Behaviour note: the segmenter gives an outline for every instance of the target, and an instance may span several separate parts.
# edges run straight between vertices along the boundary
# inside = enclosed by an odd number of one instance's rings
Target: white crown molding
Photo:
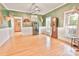
[[[0,3],[8,10],[9,10],[21,12],[26,12],[24,11],[13,9],[9,9],[4,3]]]
[[[68,3],[64,3],[60,5],[53,9],[52,9],[46,13],[41,14],[41,15],[45,15],[51,12],[52,11],[53,11],[58,8],[62,7],[64,5]],[[17,11],[27,13],[29,12],[19,10],[13,9],[9,9],[4,3],[0,3],[8,10]]]
[[[7,9],[8,9],[6,5],[4,3],[0,3]]]
[[[28,12],[20,10],[12,9],[7,9],[9,10],[21,12],[27,13]]]

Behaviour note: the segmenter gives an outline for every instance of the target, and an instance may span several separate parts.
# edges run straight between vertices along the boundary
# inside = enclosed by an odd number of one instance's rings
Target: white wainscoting
[[[32,35],[33,33],[32,27],[22,27],[22,31],[21,31],[23,35]],[[39,27],[39,34],[40,34],[46,31],[46,27]]]
[[[65,31],[64,27],[58,27],[58,39],[64,39],[65,37]]]
[[[10,30],[12,29],[9,28],[1,28],[0,31],[0,46],[1,46],[10,38],[11,34]]]
[[[46,27],[44,26],[40,27],[39,28],[39,34],[46,32]]]

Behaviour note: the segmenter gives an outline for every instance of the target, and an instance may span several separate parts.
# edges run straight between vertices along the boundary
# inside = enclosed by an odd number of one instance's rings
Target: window
[[[46,27],[50,28],[51,21],[51,17],[46,17]]]
[[[75,13],[71,11],[65,14],[65,23],[64,21],[65,25],[64,27],[65,29],[65,34],[67,35],[72,33],[75,34],[76,32],[78,21],[79,14],[76,12]]]
[[[51,34],[51,17],[46,17],[46,31],[50,36]]]
[[[69,26],[76,26],[77,24],[78,18],[78,14],[76,13],[72,14],[69,16]]]

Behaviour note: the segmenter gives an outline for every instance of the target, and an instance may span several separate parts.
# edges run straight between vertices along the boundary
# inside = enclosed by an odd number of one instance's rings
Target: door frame
[[[22,17],[18,17],[14,16],[14,19],[20,19],[21,25],[21,27],[20,27],[22,31]],[[14,25],[15,25],[15,24],[14,23]],[[14,26],[14,28],[15,28],[15,27]],[[15,30],[14,31],[15,33]]]

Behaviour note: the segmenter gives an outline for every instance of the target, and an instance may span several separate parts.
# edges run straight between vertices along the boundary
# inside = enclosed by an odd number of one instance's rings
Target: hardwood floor
[[[69,45],[57,39],[51,38],[45,35],[38,35],[24,36],[21,34],[16,34],[8,40],[1,48],[0,46],[0,55],[3,56],[70,56],[79,55],[79,53],[76,53],[75,49],[73,48]]]

